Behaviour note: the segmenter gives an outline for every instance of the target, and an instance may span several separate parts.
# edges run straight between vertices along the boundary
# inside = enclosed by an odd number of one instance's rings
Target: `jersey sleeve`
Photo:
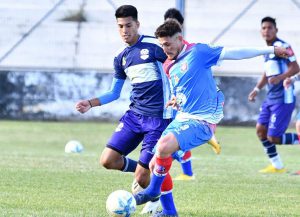
[[[292,48],[291,48],[290,44],[287,43],[282,41],[275,41],[273,45],[277,47],[283,47],[287,49],[289,53],[289,56],[287,60],[288,62],[292,62],[296,61],[296,57],[294,53]]]
[[[201,57],[204,61],[204,64],[206,68],[209,68],[215,65],[217,65],[222,51],[223,49],[224,48],[220,46],[216,46],[205,44],[200,44],[200,46],[198,46],[198,49],[200,49],[201,55],[200,59]]]
[[[114,78],[119,79],[125,80],[127,76],[126,75],[126,74],[123,69],[122,65],[122,61],[120,57],[118,57],[118,56],[114,58],[114,72],[115,70]]]
[[[155,46],[155,58],[159,61],[163,63],[164,63],[167,58],[167,57],[163,50],[160,46],[156,45]]]

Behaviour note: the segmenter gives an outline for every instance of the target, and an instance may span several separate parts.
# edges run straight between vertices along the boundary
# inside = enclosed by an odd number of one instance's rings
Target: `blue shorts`
[[[172,133],[176,138],[178,142],[181,151],[187,151],[206,143],[210,140],[213,135],[213,132],[211,128],[210,124],[207,123],[203,121],[193,120],[192,119],[185,121],[179,121],[175,119],[169,125],[162,135],[163,136],[167,135],[168,133]]]
[[[295,103],[285,104],[286,103],[269,104],[265,101],[262,105],[260,109],[260,112],[259,117],[257,122],[260,124],[265,126],[268,130],[267,134],[268,136],[279,137],[283,135],[288,127],[289,123],[290,122],[292,113],[295,107]]]
[[[108,142],[107,147],[112,149],[116,151],[122,155],[127,155],[137,148],[137,147],[142,141],[142,146],[139,159],[139,164],[145,168],[148,168],[148,165],[153,156],[152,150],[156,144],[162,133],[166,128],[170,122],[170,120],[156,117],[145,116],[134,112],[129,109],[120,120],[120,122],[114,133]]]

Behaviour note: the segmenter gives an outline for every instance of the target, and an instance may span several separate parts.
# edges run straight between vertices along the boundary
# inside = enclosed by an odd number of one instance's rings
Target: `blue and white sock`
[[[299,144],[298,135],[295,133],[286,133],[282,135],[281,138],[281,144],[284,145],[290,145]]]
[[[137,165],[137,161],[131,159],[127,157],[123,156],[124,162],[123,169],[122,167],[121,171],[126,172],[135,172]]]

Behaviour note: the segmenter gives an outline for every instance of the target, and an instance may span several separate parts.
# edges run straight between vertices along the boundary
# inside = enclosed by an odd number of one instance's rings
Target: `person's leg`
[[[136,130],[137,123],[136,118],[131,111],[127,111],[124,116],[120,119],[120,123],[117,127],[115,131],[109,141],[106,147],[103,151],[100,158],[100,164],[107,169],[111,169],[120,170],[124,172],[135,172],[137,166],[137,162],[127,157],[126,156],[136,148],[142,140],[143,136]]]
[[[144,116],[142,120],[141,120],[144,137],[141,150],[138,164],[140,165],[138,167],[146,169],[140,172],[137,170],[135,174],[135,179],[140,181],[142,189],[148,186],[150,180],[150,176],[149,163],[153,157],[154,153],[153,150],[157,142],[160,138],[163,132],[171,121],[169,120],[153,117]],[[150,201],[146,204],[140,214],[148,214],[155,213],[158,208],[160,204],[159,198],[157,201]],[[148,174],[145,173],[148,172]]]
[[[272,117],[270,121],[271,121],[271,126],[268,132],[268,140],[273,143],[280,145],[290,145],[299,144],[298,137],[296,133],[285,133],[289,125],[291,118],[295,105],[294,103],[288,104],[286,104],[282,103],[284,104],[278,104],[271,107]]]
[[[110,148],[106,147],[103,151],[100,158],[100,164],[107,169],[111,169],[118,170],[125,172],[135,172],[137,166],[137,162],[131,159],[126,157],[118,152]]]
[[[174,201],[172,192],[173,186],[172,178],[171,177],[169,173],[168,173],[165,178],[163,184],[162,182],[161,191],[161,195],[160,199],[162,207],[162,211],[161,214],[172,215],[176,216],[177,212]]]
[[[283,167],[280,157],[277,152],[275,144],[269,141],[268,138],[268,127],[272,127],[272,121],[274,121],[274,117],[272,117],[271,109],[271,105],[270,104],[269,106],[267,102],[264,102],[261,107],[259,117],[256,126],[256,131],[257,135],[261,142],[264,148],[264,150],[268,157],[272,165],[265,168],[259,171],[259,172],[264,173],[268,173],[274,169],[272,168],[282,169]]]
[[[179,122],[174,120],[168,127],[164,132],[161,138],[158,142],[156,149],[156,153],[155,158],[151,161],[150,165],[150,169],[153,168],[152,177],[149,186],[143,191],[135,195],[134,196],[138,205],[142,204],[150,200],[156,199],[160,194],[162,184],[167,176],[172,163],[172,159],[171,154],[179,149],[179,143],[182,150],[188,150],[192,148],[196,147],[205,143],[212,137],[212,132],[208,124],[198,121],[194,120],[190,120],[185,122]]]
[[[282,173],[287,171],[285,169],[279,154],[277,152],[275,144],[282,143],[282,136],[288,127],[293,109],[294,109],[294,104],[274,104],[272,105],[268,105],[268,111],[269,119],[267,133],[267,139],[265,139],[265,134],[260,138],[264,146],[265,150],[269,157],[270,161],[272,165],[260,170],[261,173]],[[262,111],[261,115],[264,112]]]
[[[191,151],[188,151],[184,152],[180,150],[179,150],[172,155],[173,159],[177,160],[180,163],[182,171],[182,174],[179,175],[172,180],[183,181],[188,181],[193,180],[195,179],[192,168],[191,155]]]

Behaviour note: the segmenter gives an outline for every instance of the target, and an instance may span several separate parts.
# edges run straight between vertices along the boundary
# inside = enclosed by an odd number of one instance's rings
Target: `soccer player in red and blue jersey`
[[[83,114],[93,107],[107,104],[119,98],[125,79],[129,78],[132,88],[130,99],[131,103],[130,108],[120,119],[120,123],[111,137],[101,155],[100,162],[105,168],[110,169],[120,170],[124,172],[134,172],[136,181],[143,188],[147,187],[150,181],[150,176],[149,163],[153,156],[153,149],[164,130],[170,122],[171,114],[171,109],[165,109],[166,102],[170,99],[170,90],[168,86],[168,79],[162,69],[162,63],[168,58],[159,45],[156,38],[149,36],[138,34],[139,25],[137,9],[131,5],[123,5],[116,10],[115,15],[121,38],[126,44],[123,48],[119,50],[114,60],[114,68],[115,72],[110,91],[90,100],[82,100],[76,104],[76,109]],[[137,148],[141,142],[142,145],[138,162],[126,156]]]
[[[273,54],[265,54],[265,71],[262,77],[248,97],[250,101],[254,101],[256,96],[260,89],[264,87],[267,83],[268,89],[267,96],[261,107],[259,117],[256,126],[257,135],[260,140],[271,163],[272,164],[259,171],[262,173],[282,173],[286,172],[280,156],[277,152],[275,144],[283,144],[288,145],[299,144],[298,136],[294,133],[285,133],[290,122],[292,113],[295,107],[295,97],[293,93],[293,84],[288,93],[283,86],[283,80],[288,77],[295,75],[299,71],[299,67],[290,45],[277,37],[278,30],[276,26],[276,20],[271,17],[264,17],[261,22],[261,33],[268,46],[286,47],[290,52],[289,58],[282,58],[278,57]]]
[[[180,162],[182,170],[183,173],[173,179],[173,180],[177,180],[184,181],[194,180],[195,178],[192,167],[192,160],[191,162],[192,156],[191,151],[181,152],[183,151],[179,151],[173,154],[173,158]],[[173,19],[177,21],[181,26],[183,30],[183,28],[184,18],[178,9],[174,8],[170,8],[165,12],[164,17],[164,21],[168,20]],[[220,146],[214,137],[213,138],[213,139],[209,141],[209,144],[211,144],[214,151],[218,154],[220,153]],[[217,87],[218,88],[218,92],[219,102],[223,104],[225,99],[223,94],[221,90]],[[164,72],[166,67],[167,70],[169,62],[168,61],[164,63]],[[184,43],[187,45],[191,44],[190,43],[184,40]],[[174,117],[176,113],[176,111],[175,110],[174,113]]]
[[[173,160],[171,155],[178,150],[186,151],[206,143],[212,138],[213,134],[212,126],[218,123],[223,117],[223,107],[218,103],[217,92],[215,81],[212,75],[211,67],[221,61],[226,59],[235,60],[255,57],[255,56],[274,53],[275,55],[287,56],[288,52],[283,48],[278,48],[273,46],[257,48],[227,48],[211,46],[204,44],[185,45],[183,41],[181,26],[176,21],[170,20],[158,27],[155,34],[168,58],[172,63],[167,72],[170,77],[171,85],[174,95],[169,104],[178,107],[178,113],[175,118],[164,131],[156,146],[156,152],[149,165],[152,172],[152,177],[149,186],[143,191],[134,195],[137,205],[143,204],[148,201],[155,200],[160,197],[162,184],[169,173]],[[179,216],[175,207],[169,207],[169,209],[163,209],[161,213],[156,214],[155,216],[165,217],[170,216]]]

